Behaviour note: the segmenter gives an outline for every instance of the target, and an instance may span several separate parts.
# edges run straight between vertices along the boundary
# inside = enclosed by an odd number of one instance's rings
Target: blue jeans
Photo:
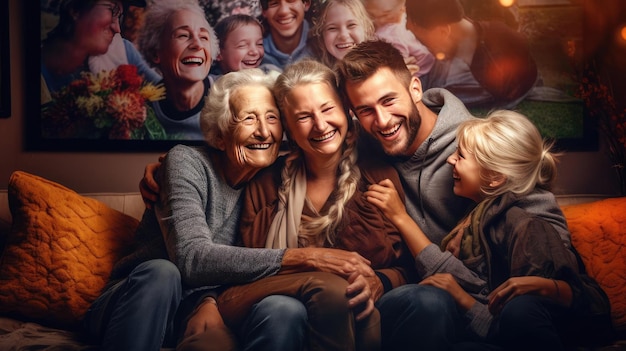
[[[306,307],[307,319],[307,348],[312,351],[349,350],[378,350],[380,346],[380,315],[376,309],[370,316],[355,324],[353,311],[349,308],[346,293],[348,282],[343,278],[331,273],[319,272],[300,272],[266,277],[244,285],[234,286],[221,293],[217,301],[221,313],[225,323],[235,330],[239,330],[255,305],[269,296],[290,296],[295,298]]]
[[[307,311],[304,305],[298,300],[291,297],[279,295],[272,295],[265,298],[253,306],[241,329],[240,338],[242,345],[242,350],[269,351],[282,351],[301,350],[305,349],[306,334],[307,326]]]
[[[506,350],[552,350],[556,351],[564,349],[558,331],[555,327],[559,318],[564,310],[553,303],[542,297],[527,295],[522,295],[514,298],[507,303],[498,317],[494,321],[493,329],[494,333],[494,342]]]
[[[467,342],[459,343],[454,346],[454,351],[495,350],[518,351],[532,350],[543,351],[557,351],[565,349],[556,326],[564,324],[562,319],[565,309],[542,297],[530,295],[521,295],[514,298],[505,304],[502,311],[493,321],[488,339],[484,342]]]
[[[130,273],[128,277],[105,291],[96,299],[87,312],[84,319],[85,326],[90,335],[96,338],[102,345],[100,350],[112,350],[157,351],[165,344],[173,342],[173,324],[176,312],[181,301],[182,291],[181,279],[179,271],[173,263],[167,260],[157,259],[141,263]]]
[[[238,348],[233,341],[229,331],[219,330],[207,330],[183,339],[176,351],[230,351],[234,350],[251,351],[286,351],[301,350],[306,349],[307,311],[304,305],[298,300],[291,297],[279,295],[270,295],[252,306],[236,333]]]
[[[384,294],[376,304],[381,316],[382,344],[382,350],[394,351],[399,350],[449,350],[458,338],[458,332],[463,330],[460,317],[454,300],[450,294],[444,290],[426,285],[408,284],[396,288]]]
[[[381,316],[383,350],[500,350],[562,350],[563,346],[554,322],[564,310],[542,297],[527,295],[517,296],[506,304],[498,317],[493,320],[489,336],[486,341],[476,343],[476,336],[467,333],[462,314],[457,308],[456,303],[449,293],[441,289],[424,285],[409,284],[394,289],[384,295],[376,304]]]

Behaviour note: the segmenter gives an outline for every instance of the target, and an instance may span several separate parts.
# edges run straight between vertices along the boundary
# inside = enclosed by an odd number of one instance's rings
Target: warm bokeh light
[[[446,57],[445,53],[441,52],[440,52],[436,54],[435,57],[438,60],[444,60]]]
[[[515,0],[499,0],[501,6],[505,7],[509,7],[513,5],[515,2]]]
[[[567,40],[566,45],[566,51],[568,56],[570,57],[574,57],[577,52],[576,47],[576,42],[573,40]]]
[[[621,29],[621,39],[624,41],[626,41],[626,25],[623,25]]]

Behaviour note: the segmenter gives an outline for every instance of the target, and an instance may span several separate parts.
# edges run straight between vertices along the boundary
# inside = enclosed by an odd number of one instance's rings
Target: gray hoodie
[[[443,238],[471,208],[474,204],[471,200],[456,196],[453,192],[453,186],[452,169],[446,160],[456,149],[456,130],[460,123],[473,117],[461,101],[445,89],[433,88],[424,92],[423,101],[430,108],[439,113],[432,132],[425,141],[410,158],[406,159],[397,158],[392,161],[402,180],[406,197],[406,204],[407,212],[419,226],[432,242],[439,244]]]

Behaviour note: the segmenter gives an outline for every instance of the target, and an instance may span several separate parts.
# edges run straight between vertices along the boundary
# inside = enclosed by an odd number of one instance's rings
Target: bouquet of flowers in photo
[[[120,65],[115,69],[98,73],[83,72],[80,78],[73,81],[67,86],[52,95],[52,101],[42,107],[42,136],[52,138],[124,139],[166,139],[166,132],[155,116],[153,111],[148,102],[163,99],[165,95],[165,88],[161,85],[155,85],[145,81],[137,72],[136,65]]]

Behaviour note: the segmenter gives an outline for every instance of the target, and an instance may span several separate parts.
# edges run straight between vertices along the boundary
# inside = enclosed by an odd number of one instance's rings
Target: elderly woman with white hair
[[[200,113],[211,84],[208,75],[213,61],[219,53],[218,42],[214,30],[205,18],[204,10],[196,0],[153,0],[146,9],[144,23],[138,35],[138,48],[145,58],[163,77],[162,82],[166,89],[166,98],[152,103],[153,109],[157,118],[166,131],[168,139],[191,140],[203,140],[204,138],[200,129]]]
[[[240,284],[275,274],[282,268],[285,250],[253,249],[235,246],[243,193],[246,184],[258,171],[274,162],[278,155],[283,132],[278,109],[271,90],[275,79],[255,68],[226,74],[212,88],[200,117],[200,124],[207,145],[195,147],[179,145],[169,151],[157,175],[161,185],[160,200],[153,209],[147,209],[135,234],[135,240],[127,255],[118,261],[111,274],[110,282],[86,313],[84,325],[101,346],[101,350],[158,350],[163,346],[173,347],[186,328],[188,334],[198,329],[215,331],[216,337],[224,344],[215,344],[221,350],[232,349],[234,341],[221,320],[202,319],[202,310],[214,308],[215,289],[225,284]],[[273,299],[260,303],[250,315],[247,341],[269,338],[265,343],[270,350],[290,350],[290,339],[301,340],[306,321],[293,321],[305,315],[299,302],[294,301],[295,309],[289,309],[289,300],[272,304]],[[278,317],[279,321],[272,325],[269,315]],[[197,318],[186,321],[192,310]],[[255,320],[257,311],[263,324]]]

